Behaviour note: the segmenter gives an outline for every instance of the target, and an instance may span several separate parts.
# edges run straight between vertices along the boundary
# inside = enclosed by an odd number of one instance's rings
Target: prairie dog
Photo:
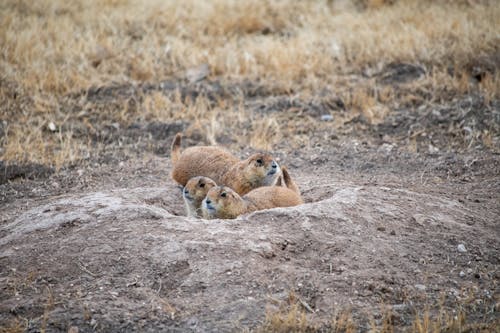
[[[281,167],[282,174],[277,180],[275,185],[278,186],[283,186],[288,188],[296,193],[300,196],[301,196],[300,190],[299,189],[297,185],[293,180],[289,174],[288,169],[284,166]]]
[[[186,211],[186,215],[190,217],[201,217],[201,204],[203,200],[206,196],[209,190],[217,185],[213,180],[207,177],[197,176],[190,179],[186,184],[183,190],[183,197],[185,204]]]
[[[225,150],[221,148],[213,146],[200,146],[190,147],[181,152],[181,135],[179,132],[173,140],[171,150],[171,156],[173,167],[171,175],[174,181],[185,186],[189,179],[196,176],[203,176],[211,178],[216,184],[228,186],[241,195],[243,195],[258,187],[274,185],[281,174],[281,168],[269,153],[257,153],[252,155],[245,160],[241,160]]]
[[[300,194],[289,188],[281,186],[270,186],[260,187],[251,191],[242,197],[226,186],[217,186],[210,189],[202,203],[202,214],[204,218],[209,219],[219,218],[226,219],[233,219],[240,215],[254,211],[279,207],[286,207],[295,206],[303,203]]]

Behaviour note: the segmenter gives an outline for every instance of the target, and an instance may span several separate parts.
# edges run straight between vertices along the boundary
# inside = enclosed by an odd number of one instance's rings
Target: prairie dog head
[[[183,197],[186,205],[187,215],[190,216],[200,216],[199,211],[201,207],[201,203],[207,194],[210,189],[216,186],[216,184],[211,178],[201,176],[197,176],[190,179],[186,184],[183,190]]]
[[[235,218],[243,212],[245,208],[244,200],[234,191],[230,188],[225,186],[217,186],[210,189],[202,203],[202,213],[204,218],[209,219],[219,218],[228,219]]]
[[[251,183],[256,186],[270,186],[274,185],[281,174],[281,170],[279,165],[273,158],[271,154],[265,153],[257,153],[252,155],[244,161],[246,164],[243,170],[243,173],[246,179]]]

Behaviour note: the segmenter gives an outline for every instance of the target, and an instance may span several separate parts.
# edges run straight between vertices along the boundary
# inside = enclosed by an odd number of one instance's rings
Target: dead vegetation
[[[1,159],[10,163],[26,162],[47,164],[59,167],[100,154],[104,127],[114,127],[121,130],[139,122],[170,122],[181,120],[204,140],[212,143],[220,139],[226,143],[249,144],[256,148],[271,149],[284,138],[300,147],[313,130],[341,134],[348,124],[360,117],[371,127],[381,124],[397,109],[423,107],[429,109],[462,97],[480,99],[486,108],[497,109],[500,86],[498,67],[498,39],[500,8],[494,1],[363,1],[351,3],[347,1],[285,1],[272,2],[219,0],[202,4],[196,1],[143,1],[4,1],[0,8],[0,42],[3,48],[0,57]],[[247,103],[255,92],[260,97],[281,95],[311,103],[333,97],[341,101],[343,113],[335,114],[334,122],[326,124],[317,121],[317,117],[299,114],[303,109],[285,108],[286,114],[258,114]],[[182,91],[193,85],[193,80],[207,80],[223,87],[240,86],[228,94],[215,96],[183,96]],[[131,88],[103,104],[89,98],[93,88],[118,86]],[[490,148],[498,148],[497,125],[484,129],[470,129],[480,142]],[[334,114],[337,110],[324,103],[320,114]],[[180,83],[168,91],[159,84],[166,81]],[[138,94],[137,87],[150,84],[159,85],[156,89],[143,89]],[[196,69],[204,63],[208,72],[199,74]],[[253,91],[243,82],[253,82],[258,91]],[[452,135],[464,136],[463,129]]]
[[[398,320],[398,316],[388,307],[381,312],[382,316],[377,320],[367,313],[364,318],[354,318],[350,309],[343,309],[331,316],[331,321],[320,325],[312,319],[314,314],[309,305],[305,303],[291,291],[286,302],[278,303],[277,309],[267,311],[264,323],[254,332],[290,332],[301,333],[316,332],[349,333],[364,331],[376,333],[391,333],[396,332],[394,324]],[[499,320],[486,323],[468,323],[464,309],[470,305],[470,299],[475,299],[471,293],[469,298],[452,310],[448,309],[440,302],[433,306],[429,306],[421,313],[415,313],[412,325],[405,330],[405,332],[424,333],[459,332],[495,332],[500,324]]]

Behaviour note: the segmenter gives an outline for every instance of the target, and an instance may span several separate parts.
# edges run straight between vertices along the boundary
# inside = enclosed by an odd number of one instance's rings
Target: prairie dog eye
[[[225,198],[226,196],[227,198],[227,194],[228,193],[224,192],[223,193],[222,192],[220,196]]]
[[[200,183],[199,186],[200,188],[204,188],[205,186],[205,184],[204,183]]]
[[[262,165],[263,164],[263,160],[260,158],[256,160],[256,162],[258,165]]]

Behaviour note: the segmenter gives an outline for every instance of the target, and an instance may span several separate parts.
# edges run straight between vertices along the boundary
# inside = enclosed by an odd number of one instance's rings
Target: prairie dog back
[[[218,184],[229,186],[239,194],[243,195],[257,187],[273,185],[281,174],[281,170],[278,164],[269,153],[256,153],[244,160],[241,160],[222,148],[214,146],[200,146],[190,147],[181,152],[181,135],[177,134],[172,143],[171,150],[171,157],[173,166],[171,174],[172,178],[184,187],[190,178],[197,176],[202,176],[210,178]]]

